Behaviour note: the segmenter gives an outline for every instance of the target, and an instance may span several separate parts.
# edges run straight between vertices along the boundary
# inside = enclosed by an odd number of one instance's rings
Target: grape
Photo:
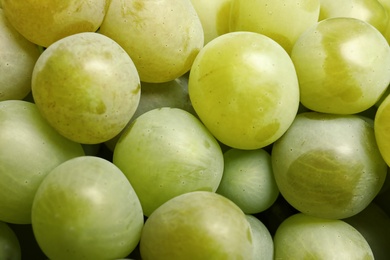
[[[136,194],[128,181],[121,171],[112,163],[101,158],[90,156],[83,156],[66,161],[55,168],[48,174],[39,187],[35,196],[32,209],[32,226],[37,242],[45,254],[51,259],[112,259],[125,257],[138,245],[144,221],[141,206]]]
[[[0,59],[2,64],[0,66],[0,100],[24,99],[31,90],[31,76],[34,65],[40,54],[40,52],[37,46],[28,41],[13,28],[5,17],[2,9],[0,9]]]
[[[21,249],[19,241],[14,231],[9,227],[7,223],[0,221],[0,259],[9,260],[20,260],[21,258]]]
[[[291,0],[287,1],[259,0],[232,0],[230,24],[230,31],[247,31],[256,32],[268,36],[277,42],[289,53],[296,40],[309,27],[316,24],[318,20],[320,11],[320,0]]]
[[[196,117],[182,109],[165,107],[151,110],[139,116],[121,136],[114,150],[113,161],[125,174],[135,190],[141,202],[144,214],[148,216],[158,207],[171,198],[190,191],[203,190],[215,192],[221,180],[223,172],[223,155],[220,147],[215,139]]]
[[[247,214],[253,214],[261,212],[270,207],[276,200],[279,194],[279,191],[273,175],[271,163],[271,157],[264,149],[250,150],[245,150],[231,149],[224,153],[224,170],[221,182],[216,192],[228,198],[234,202]]]
[[[133,62],[124,50],[113,40],[101,34],[85,32],[66,37],[56,42],[46,49],[39,58],[34,68],[32,78],[32,92],[36,104],[45,119],[62,135],[76,142],[87,144],[101,143],[114,137],[124,128],[137,108],[140,97],[140,79]]]
[[[162,0],[158,1],[146,0],[112,0],[109,8],[100,29],[100,33],[104,34],[119,43],[127,52],[134,62],[140,75],[141,81],[155,83],[170,81],[186,73],[190,68],[194,59],[204,44],[204,34],[201,22],[190,0]]]
[[[249,223],[251,227],[253,240],[254,254],[253,259],[260,260],[273,260],[274,250],[274,246],[273,239],[270,233],[267,228],[259,219],[252,215],[246,215],[246,218]]]
[[[203,29],[204,33],[204,44],[206,44],[215,38],[219,36],[229,32],[229,24],[231,9],[231,4],[232,0],[212,0],[214,1],[206,0],[191,0],[192,3],[197,13],[202,24]]]
[[[274,237],[275,259],[321,259],[325,260],[330,259],[374,259],[372,251],[368,243],[360,232],[342,220],[326,219],[309,216],[302,213],[297,213],[285,220],[278,228]]]
[[[324,114],[313,112],[306,112],[298,115],[286,134],[274,143],[272,150],[272,165],[276,182],[281,193],[287,201],[299,211],[316,217],[340,219],[350,217],[362,211],[374,198],[379,192],[385,180],[387,172],[387,167],[376,144],[373,124],[372,120],[354,115],[340,115]]]
[[[386,10],[387,11],[388,21],[387,27],[384,33],[383,34],[390,45],[390,1],[388,0],[378,0]]]
[[[6,16],[14,28],[21,34],[30,41],[41,46],[47,47],[56,41],[70,35],[82,32],[94,32],[98,29],[102,22],[107,9],[109,1],[103,0],[80,0],[82,1],[66,0],[38,1],[34,0],[2,0],[3,9]]]
[[[390,95],[388,95],[382,102],[379,106],[376,114],[374,122],[375,128],[374,127],[376,140],[381,154],[389,167],[390,165],[390,134],[389,130],[390,124]]]
[[[9,100],[0,102],[0,184],[0,220],[5,222],[21,224],[27,224],[31,223],[31,207],[36,190],[48,172],[61,163],[72,158],[84,155],[82,146],[67,139],[60,135],[52,128],[47,123],[41,116],[35,104],[24,101],[16,100]]]
[[[377,0],[345,0],[341,1],[325,0],[320,0],[320,15],[319,20],[323,20],[328,18],[339,17],[347,17],[356,18],[369,23],[373,26],[383,34],[384,34],[387,28],[388,23],[389,19],[387,12],[383,5]]]
[[[140,241],[140,249],[141,255],[143,260],[177,259],[253,259],[253,239],[250,224],[246,219],[245,215],[234,203],[222,196],[212,192],[202,191],[196,191],[183,194],[169,200],[154,211],[146,221],[142,233]]]
[[[280,137],[291,124],[297,112],[299,101],[299,91],[298,82],[294,66],[289,56],[281,46],[271,39],[261,34],[250,32],[231,32],[218,37],[207,44],[201,51],[195,60],[189,76],[189,93],[192,104],[198,116],[213,135],[222,143],[233,148],[246,150],[262,148],[272,143]]]
[[[318,112],[340,114],[352,114],[361,112],[371,107],[380,99],[390,82],[390,48],[382,34],[367,22],[353,18],[329,18],[322,21],[302,34],[293,47],[291,54],[291,58],[294,62],[300,85],[300,100],[305,107]]]

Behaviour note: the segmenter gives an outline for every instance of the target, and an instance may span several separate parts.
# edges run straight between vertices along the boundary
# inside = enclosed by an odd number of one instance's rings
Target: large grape
[[[154,211],[146,221],[142,233],[140,243],[140,249],[141,255],[143,260],[200,259],[238,259],[253,260],[253,241],[251,227],[244,214],[234,203],[222,196],[212,192],[202,191],[196,191],[180,195],[167,201]]]
[[[293,206],[301,212],[318,217],[340,219],[352,216],[358,213],[368,206],[381,189],[387,175],[387,166],[379,152],[375,139],[373,123],[371,120],[354,115],[340,115],[324,114],[313,112],[306,112],[298,115],[293,123],[284,136],[274,143],[272,151],[272,164],[276,182],[283,197]]]
[[[95,32],[101,24],[105,15],[109,1],[105,0],[15,0],[2,0],[2,5],[6,16],[15,29],[26,38],[30,41],[41,46],[47,47],[56,41],[70,35],[82,32]]]
[[[330,18],[323,20],[303,33],[294,45],[291,54],[299,80],[301,101],[304,106],[314,111],[338,114],[352,114],[361,112],[371,107],[380,99],[390,82],[390,50],[389,45],[383,35],[371,25],[361,20],[348,17]]]
[[[45,119],[61,134],[74,141],[87,144],[99,143],[109,140],[118,134],[126,125],[134,113],[138,105],[140,97],[140,79],[134,64],[129,56],[115,41],[101,34],[85,32],[66,37],[56,42],[46,49],[39,58],[34,68],[32,78],[32,92],[36,104]]]
[[[275,259],[315,259],[319,260],[338,259],[357,259],[374,260],[373,253],[368,243],[361,233],[353,227],[342,220],[326,219],[309,216],[302,213],[298,213],[286,219],[278,228],[274,237]]]
[[[32,209],[32,227],[38,243],[44,253],[51,259],[113,259],[125,257],[136,247],[139,241],[144,221],[141,206],[137,196],[132,187],[122,172],[110,162],[97,157],[83,156],[66,161],[55,168],[48,174],[39,187],[35,196]]]
[[[198,190],[203,190],[215,192],[221,180],[223,172],[223,155],[220,147],[216,140],[198,119],[188,112],[181,109],[166,107],[149,111],[138,117],[122,135],[115,147],[113,161],[125,174],[134,188],[141,202],[145,216],[149,216],[155,209],[168,200],[183,193]]]
[[[251,32],[231,32],[218,37],[207,44],[201,51],[195,60],[189,76],[189,93],[192,104],[200,119],[217,139],[228,146],[240,149],[255,149],[264,147],[274,142],[285,132],[292,122],[297,112],[299,103],[299,90],[297,76],[293,63],[284,49],[270,38],[260,34]]]
[[[31,207],[36,190],[48,172],[61,163],[72,158],[83,155],[84,153],[81,145],[73,142],[60,135],[51,127],[47,123],[41,116],[35,104],[24,101],[14,100],[9,100],[0,102],[0,184],[0,220],[11,223],[26,224],[31,223]]]
[[[204,44],[204,35],[202,25],[198,16],[190,0],[112,0],[109,8],[100,29],[100,33],[108,36],[120,44],[127,52],[133,60],[137,68],[140,75],[141,81],[155,83],[173,80],[187,72],[190,68],[194,59]]]
[[[17,32],[7,20],[2,9],[0,9],[0,58],[1,62],[0,67],[0,100],[21,99],[25,98],[31,90],[31,75],[36,61],[40,54],[39,47],[30,42]]]

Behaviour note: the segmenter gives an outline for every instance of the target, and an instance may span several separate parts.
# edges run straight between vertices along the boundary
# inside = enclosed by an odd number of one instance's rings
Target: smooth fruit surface
[[[184,194],[176,197],[168,201],[157,209],[147,220],[143,229],[140,244],[140,250],[142,258],[146,260],[175,259],[253,259],[253,244],[251,228],[244,214],[234,203],[222,196],[212,192],[202,191],[197,191]]]
[[[194,108],[200,119],[215,137],[221,142],[233,148],[244,149],[255,149],[264,147],[270,144],[280,137],[288,128],[296,115],[299,103],[299,90],[297,77],[294,66],[289,56],[281,46],[271,39],[261,34],[250,32],[232,32],[218,37],[206,45],[196,58],[192,67],[189,78],[189,95]]]

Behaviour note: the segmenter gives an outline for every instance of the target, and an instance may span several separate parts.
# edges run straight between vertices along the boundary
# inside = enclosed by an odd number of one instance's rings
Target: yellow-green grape
[[[332,259],[358,259],[373,260],[374,256],[369,244],[359,231],[342,220],[334,220],[314,217],[299,213],[285,219],[278,228],[274,237],[275,259],[319,259],[323,260]]]
[[[390,0],[378,0],[386,10],[388,17],[388,22],[386,30],[383,34],[390,45]]]
[[[256,260],[273,260],[274,252],[274,245],[273,238],[266,226],[257,218],[253,215],[248,215],[247,213],[246,218],[250,225],[252,231],[253,245],[254,252],[253,259]]]
[[[194,59],[204,44],[204,35],[201,22],[190,0],[112,0],[109,8],[100,29],[101,33],[111,38],[121,45],[127,52],[134,62],[140,75],[141,81],[154,83],[170,81],[186,73],[190,68]]]
[[[389,15],[384,7],[379,0],[345,0],[341,1],[327,0],[320,0],[320,15],[319,20],[323,20],[328,18],[341,17],[349,17],[359,19],[365,21],[369,23],[377,29],[383,34],[386,32],[387,27],[389,23]]]
[[[97,33],[85,32],[66,37],[56,42],[46,49],[39,58],[34,68],[32,78],[32,92],[36,104],[45,119],[62,135],[76,142],[87,144],[102,143],[112,138],[122,131],[133,115],[138,105],[140,97],[140,79],[134,64],[128,55],[114,40]]]
[[[375,137],[373,120],[355,115],[345,115],[325,114],[314,112],[300,113],[285,134],[273,144],[271,157],[274,176],[280,192],[287,201],[296,209],[309,215],[325,218],[341,219],[353,216],[360,212],[371,203],[380,191],[386,178],[388,168],[379,151]]]
[[[191,259],[242,259],[249,260],[253,259],[254,243],[251,227],[244,214],[237,205],[221,195],[212,192],[204,191],[195,191],[180,195],[169,200],[154,211],[146,221],[141,235],[140,244],[140,250],[142,259],[146,260]]]
[[[6,16],[17,31],[30,41],[41,46],[47,47],[56,41],[67,36],[77,33],[84,32],[95,32],[101,24],[104,18],[109,1],[105,0],[16,0],[2,0],[2,5]]]
[[[0,9],[0,58],[1,62],[0,69],[0,101],[4,100],[19,99],[25,98],[31,90],[31,77],[34,65],[40,54],[40,52],[37,46],[26,39],[13,28],[6,18],[2,9]]]
[[[212,0],[214,1],[206,0],[191,0],[192,3],[201,21],[204,33],[204,43],[206,44],[213,39],[221,35],[229,32],[229,24],[230,18],[231,4],[232,0]]]
[[[388,95],[379,106],[376,114],[374,122],[375,126],[375,135],[378,146],[383,158],[390,167],[390,95]]]
[[[214,136],[222,143],[233,148],[242,149],[256,149],[264,147],[274,142],[285,132],[295,118],[299,104],[299,89],[297,76],[293,63],[286,51],[277,43],[269,37],[253,32],[231,32],[218,37],[207,44],[201,51],[195,60],[189,76],[189,93],[192,104],[198,116]]]
[[[279,191],[273,175],[271,163],[271,156],[264,149],[248,150],[230,149],[224,153],[224,170],[221,182],[216,192],[228,198],[238,205],[246,214],[253,214],[262,212],[269,208],[276,200],[279,194]]]
[[[296,40],[305,30],[317,23],[320,11],[320,4],[319,0],[281,0],[277,1],[271,0],[232,0],[230,24],[230,31],[250,31],[263,34],[273,39],[277,42],[289,53]]]
[[[122,172],[111,162],[95,156],[81,156],[69,160],[55,167],[43,180],[37,191],[33,202],[32,213],[32,226],[35,238],[41,249],[49,259],[56,259],[60,260],[73,259],[116,259],[125,257],[132,252],[139,242],[144,221],[141,205],[136,193]]]
[[[6,222],[0,221],[0,259],[9,260],[21,260],[21,247],[18,238],[15,233]]]
[[[383,35],[371,25],[359,19],[341,17],[343,18],[329,18],[320,22],[306,31],[297,41],[293,48],[291,55],[298,75],[300,90],[300,100],[305,107],[318,112],[341,114],[352,114],[361,112],[373,106],[380,98],[390,83],[390,48]]]
[[[215,192],[221,180],[223,172],[223,154],[217,141],[199,120],[187,111],[181,109],[164,107],[151,110],[139,116],[123,133],[116,144],[113,156],[113,161],[125,174],[135,190],[141,202],[143,209],[144,215],[148,216],[157,208],[171,198],[190,191],[201,190]]]

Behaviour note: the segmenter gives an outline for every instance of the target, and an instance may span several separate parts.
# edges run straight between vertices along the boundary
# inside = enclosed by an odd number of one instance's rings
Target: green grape
[[[77,1],[73,0],[54,0],[50,1],[36,0],[2,0],[2,4],[5,15],[16,30],[31,42],[41,46],[47,47],[56,41],[70,35],[82,32],[95,32],[101,24],[105,15],[109,1],[105,0],[81,0]]]
[[[320,22],[306,31],[297,41],[291,53],[291,58],[295,64],[300,86],[300,99],[303,105],[312,110],[325,113],[344,114],[352,114],[361,112],[371,107],[380,99],[390,82],[390,48],[382,34],[368,23],[358,19],[348,18],[329,18]]]
[[[253,259],[260,260],[273,260],[274,252],[274,247],[273,238],[265,225],[257,218],[252,215],[246,215],[246,218],[250,225],[251,226],[253,243],[254,253]]]
[[[390,0],[378,0],[386,10],[388,18],[388,22],[387,27],[384,33],[383,34],[389,44],[390,44]]]
[[[221,180],[223,172],[223,156],[220,146],[214,138],[198,119],[188,112],[177,108],[161,108],[149,111],[138,117],[122,135],[116,144],[113,156],[113,161],[125,174],[135,190],[141,202],[144,214],[148,216],[158,207],[169,199],[186,192],[198,190],[203,190],[215,192]]]
[[[31,76],[35,63],[39,56],[40,52],[37,46],[27,40],[15,30],[5,17],[2,9],[0,9],[0,58],[1,62],[0,69],[0,101],[4,100],[21,99],[25,98],[31,90]]]
[[[359,19],[368,22],[383,34],[384,34],[387,28],[389,22],[389,16],[386,10],[379,0],[345,0],[341,1],[325,0],[320,0],[320,15],[319,20],[323,20],[328,18],[341,17],[349,17]]]
[[[140,75],[141,81],[155,83],[171,81],[187,72],[190,68],[194,59],[204,44],[204,34],[201,22],[190,0],[112,0],[104,20],[100,28],[100,32],[118,42],[127,52],[134,62]]]
[[[271,163],[271,157],[264,149],[250,150],[239,150],[233,148],[224,153],[224,170],[221,182],[216,192],[228,198],[238,205],[246,214],[253,214],[262,212],[269,208],[276,200],[279,194],[279,191],[273,175]]]
[[[134,114],[123,131],[119,134],[105,143],[109,149],[113,151],[117,142],[121,135],[132,122],[141,115],[146,112],[156,108],[168,107],[175,108],[179,108],[187,111],[192,114],[196,115],[189,98],[188,91],[188,86],[187,79],[184,75],[174,80],[166,82],[160,83],[153,83],[141,82],[141,86],[142,92],[138,106]]]
[[[270,38],[260,34],[251,32],[231,32],[218,37],[207,44],[201,51],[195,60],[189,76],[189,93],[192,104],[198,116],[214,136],[222,143],[233,148],[242,149],[256,149],[264,147],[272,143],[280,137],[291,124],[297,112],[299,103],[299,87],[295,68],[290,58],[283,48]]]
[[[142,233],[140,241],[140,250],[142,259],[147,260],[198,259],[244,259],[249,260],[253,259],[253,241],[251,227],[244,214],[234,203],[222,196],[212,192],[202,191],[196,191],[183,194],[169,200],[154,211],[146,221]]]
[[[19,241],[14,231],[9,227],[7,223],[0,221],[0,259],[7,260],[21,260],[21,249]]]
[[[60,135],[51,127],[47,123],[41,116],[35,104],[24,101],[16,100],[9,100],[0,102],[0,184],[0,221],[19,224],[27,224],[31,223],[31,208],[34,196],[38,187],[48,172],[61,163],[72,158],[84,155],[82,146],[67,139]]]
[[[229,26],[231,8],[231,4],[232,0],[212,0],[214,1],[206,0],[191,0],[192,3],[197,13],[202,24],[203,29],[204,33],[204,43],[206,44],[215,38],[230,31]]]
[[[306,112],[298,115],[292,125],[282,138],[275,142],[272,149],[272,163],[275,180],[282,195],[293,207],[302,212],[313,216],[326,218],[339,219],[350,217],[358,213],[370,204],[383,186],[387,173],[387,166],[382,157],[375,140],[374,123],[369,119],[354,115],[340,115],[324,114],[313,112]]]
[[[126,257],[138,244],[144,222],[141,205],[133,188],[120,170],[110,162],[101,158],[90,156],[82,156],[64,162],[52,170],[41,183],[34,199],[32,210],[32,224],[34,235],[42,251],[51,259],[95,259],[112,259]]]
[[[379,259],[387,260],[390,254],[389,242],[390,240],[390,219],[388,215],[377,205],[374,203],[370,203],[364,210],[357,214],[349,218],[343,219],[346,222],[358,230],[365,238],[369,244],[372,250],[376,260],[381,260]]]
[[[102,143],[116,136],[126,125],[137,108],[140,97],[140,79],[133,62],[124,50],[113,40],[103,35],[96,33],[85,32],[66,37],[56,42],[46,49],[39,58],[34,68],[32,78],[32,91],[34,100],[43,116],[56,130],[64,136],[79,143],[90,144]]]
[[[286,219],[278,228],[274,237],[275,259],[314,259],[318,260],[339,259],[363,259],[367,260],[374,259],[372,251],[368,243],[361,233],[353,227],[342,220],[326,219],[309,216],[302,213],[298,213]]]
[[[380,104],[377,111],[375,115],[374,124],[375,135],[378,146],[382,156],[388,165],[390,166],[390,130],[389,132],[390,124],[390,95],[388,95]]]
[[[232,0],[230,24],[230,31],[250,31],[259,33],[267,36],[278,42],[289,54],[295,42],[302,33],[311,26],[316,24],[318,20],[320,11],[320,0],[284,0],[280,1],[268,0]]]

